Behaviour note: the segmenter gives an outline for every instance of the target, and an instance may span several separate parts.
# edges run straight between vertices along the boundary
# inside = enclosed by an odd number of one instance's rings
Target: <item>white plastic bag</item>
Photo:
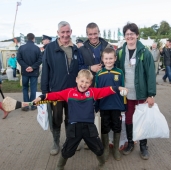
[[[47,104],[39,104],[41,105],[37,106],[38,113],[37,116],[37,120],[40,125],[43,129],[44,130],[48,130],[49,123],[48,119]],[[40,96],[42,93],[40,92],[36,92],[36,97]]]
[[[94,124],[96,125],[99,135],[100,139],[101,137],[101,119],[99,111],[98,113],[95,113],[95,117]]]
[[[133,116],[133,139],[134,141],[139,140],[151,138],[169,138],[169,130],[167,122],[164,116],[160,111],[157,104],[155,103],[153,107],[149,108],[147,103],[145,104],[141,104],[137,105]]]

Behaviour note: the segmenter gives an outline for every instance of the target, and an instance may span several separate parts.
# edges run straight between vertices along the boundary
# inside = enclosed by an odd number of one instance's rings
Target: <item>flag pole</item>
[[[18,5],[17,3],[15,16],[13,27],[13,30],[12,35],[14,39],[14,31],[16,20],[17,13],[18,9]]]

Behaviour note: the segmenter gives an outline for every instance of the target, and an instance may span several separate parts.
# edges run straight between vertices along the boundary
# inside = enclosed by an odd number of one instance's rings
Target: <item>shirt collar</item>
[[[63,46],[65,46],[60,42],[59,37],[57,40],[60,47]],[[69,45],[68,43],[67,48],[69,46],[73,46],[73,44],[71,40],[70,39]]]

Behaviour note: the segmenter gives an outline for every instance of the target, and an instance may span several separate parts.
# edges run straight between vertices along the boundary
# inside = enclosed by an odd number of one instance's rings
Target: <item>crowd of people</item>
[[[155,42],[150,51],[138,40],[139,34],[139,29],[135,23],[127,23],[123,28],[123,34],[125,38],[125,42],[119,50],[115,51],[112,46],[101,37],[99,28],[96,23],[89,23],[86,28],[86,34],[88,39],[84,42],[78,38],[75,45],[71,40],[72,30],[70,24],[65,21],[61,21],[58,25],[57,33],[58,37],[55,41],[51,42],[51,37],[43,35],[43,48],[39,49],[34,43],[35,37],[32,33],[27,34],[27,43],[18,49],[17,60],[21,67],[22,82],[23,90],[23,98],[24,102],[29,102],[33,101],[36,103],[42,100],[52,100],[57,102],[47,104],[50,128],[54,142],[49,154],[53,155],[57,155],[60,150],[61,125],[63,121],[63,109],[65,118],[64,119],[66,139],[61,151],[60,157],[57,164],[56,170],[63,170],[68,158],[72,157],[79,147],[79,144],[82,139],[85,141],[85,148],[88,148],[96,155],[99,162],[98,167],[101,170],[107,170],[106,162],[109,156],[109,138],[108,134],[111,129],[113,132],[113,138],[114,146],[112,150],[113,156],[115,160],[121,160],[122,155],[119,149],[119,143],[121,131],[122,119],[121,112],[125,112],[126,120],[126,132],[128,144],[123,151],[124,156],[129,154],[134,150],[133,131],[133,116],[135,109],[135,105],[147,102],[149,107],[153,107],[156,93],[156,78],[161,54],[164,58],[164,62],[166,69],[166,73],[162,79],[165,83],[167,76],[171,84],[171,41],[169,38],[165,47],[159,51]],[[147,138],[139,141],[141,159],[145,160],[149,159],[149,155],[147,143]],[[100,112],[101,120],[101,140],[94,124],[94,111]],[[39,68],[42,63],[41,80],[41,85],[42,95],[36,98],[37,84],[39,73]],[[123,90],[128,91],[127,96],[121,96],[119,92]],[[28,111],[30,107],[23,107],[22,111]],[[31,106],[31,110],[35,110],[37,106]],[[10,63],[14,62],[13,57]],[[29,94],[29,86],[30,88],[30,97]],[[14,69],[12,65],[14,64],[9,64]]]

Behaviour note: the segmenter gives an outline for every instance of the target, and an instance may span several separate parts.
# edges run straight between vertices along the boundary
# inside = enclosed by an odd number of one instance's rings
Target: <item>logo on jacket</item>
[[[114,80],[117,81],[119,80],[119,75],[114,75]]]
[[[85,96],[88,97],[90,96],[90,91],[86,91],[88,92],[85,92]]]
[[[78,96],[78,94],[74,93],[73,92],[73,96]]]
[[[77,57],[78,56],[74,55],[74,59],[77,59]]]

